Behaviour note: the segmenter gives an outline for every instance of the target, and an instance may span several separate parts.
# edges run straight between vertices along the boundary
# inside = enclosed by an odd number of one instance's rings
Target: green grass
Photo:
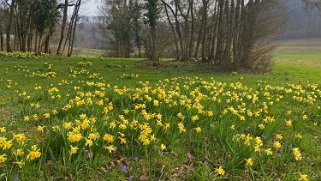
[[[77,48],[75,49],[73,54],[76,56],[81,57],[98,57],[103,56],[109,53],[107,52],[109,51],[97,49],[89,49],[81,48]]]
[[[81,56],[69,58],[52,56],[22,58],[0,56],[0,126],[6,127],[6,133],[0,133],[0,137],[5,137],[9,140],[13,139],[13,145],[9,150],[0,145],[0,156],[5,153],[8,159],[0,165],[0,180],[18,178],[22,180],[125,180],[132,175],[135,180],[226,180],[298,180],[301,174],[307,174],[310,180],[321,180],[320,162],[321,164],[320,138],[321,110],[321,89],[319,84],[321,79],[321,54],[316,48],[311,50],[305,42],[298,49],[293,42],[285,42],[275,54],[273,71],[264,75],[239,74],[215,71],[205,66],[195,64],[185,65],[179,62],[164,61],[161,66],[148,66],[137,59],[99,58]],[[86,146],[85,139],[72,143],[68,139],[68,129],[63,127],[63,122],[70,122],[74,128],[78,119],[84,121],[78,116],[83,113],[95,117],[97,122],[89,121],[90,130],[79,125],[80,133],[87,137],[89,133],[98,132],[100,136],[91,147]],[[134,128],[134,119],[141,127],[147,122],[157,138],[148,145],[144,145],[138,140],[143,128]],[[119,149],[111,154],[102,147],[111,145],[102,139],[105,133],[111,133],[115,139],[114,143]],[[25,157],[35,143],[41,151],[41,157],[34,160]],[[20,145],[11,136],[18,133],[24,133],[27,137],[26,144]],[[262,153],[254,152],[254,137],[259,137],[263,140]],[[297,162],[292,152],[292,148],[298,148],[304,158]],[[162,114],[161,124],[169,123],[168,132],[163,126],[158,126],[156,114]],[[25,156],[16,156],[11,152],[21,147],[25,152]],[[70,145],[80,147],[76,155],[70,155]],[[27,164],[20,168],[12,163],[18,160],[24,160]],[[245,159],[251,158],[255,161],[251,168],[245,165]],[[246,112],[242,113],[241,108],[253,112],[258,111],[259,116],[255,117]],[[120,132],[124,134],[127,141],[126,145],[120,144]],[[40,77],[49,72],[56,72],[56,77]],[[279,141],[282,145],[281,149],[273,148],[274,141]],[[90,82],[105,82],[107,86],[90,85]],[[114,107],[103,115],[104,107],[108,107],[109,102]],[[215,171],[220,167],[225,170],[225,175],[220,175]],[[293,127],[285,126],[285,119],[293,121]],[[273,155],[269,156],[263,151],[269,148],[273,149]],[[186,132],[180,133],[179,123],[183,123]],[[57,87],[59,92],[47,92],[51,87]],[[256,93],[260,100],[253,103],[252,98]],[[37,126],[44,126],[44,132],[37,132]],[[190,108],[185,105],[189,101],[197,107]],[[72,104],[72,108],[64,111],[63,106]],[[43,113],[51,113],[49,120],[44,118]],[[146,109],[135,109],[134,107],[144,104]],[[108,127],[114,120],[117,124],[116,128]],[[117,127],[123,123],[128,127],[123,130]],[[40,108],[32,108],[32,103],[39,103]],[[95,103],[101,100],[105,101],[103,107]],[[262,130],[258,128],[258,124],[264,124],[266,128]],[[176,113],[182,113],[185,118],[181,120]],[[40,117],[39,122],[33,118],[34,113]],[[201,127],[202,132],[196,133],[196,127]],[[57,115],[51,114],[54,109],[59,110]],[[269,124],[266,117],[275,118]],[[282,134],[283,139],[278,139],[275,134]],[[246,138],[250,139],[250,146],[246,146]],[[196,114],[200,120],[191,121]],[[106,96],[99,97],[98,89]],[[118,115],[123,115],[128,122],[122,120]],[[171,97],[165,97],[174,92],[178,94]],[[213,111],[213,116],[207,115],[207,111]],[[28,116],[30,120],[24,122],[24,116]],[[241,101],[234,97],[230,102],[235,95],[244,99]],[[166,145],[166,149],[161,150],[161,144]],[[239,113],[234,115],[232,107]],[[302,135],[302,139],[296,138],[298,134]],[[60,126],[59,131],[53,126]],[[307,120],[303,119],[304,115],[308,116]],[[246,121],[240,120],[243,115]],[[238,134],[246,136],[238,138]],[[126,172],[122,168],[126,164]],[[94,154],[89,157],[87,152]],[[93,105],[87,102],[93,100]],[[203,108],[198,107],[198,101]],[[82,99],[86,103],[81,105]],[[235,129],[230,128],[235,124]],[[125,113],[128,108],[129,114]],[[162,97],[163,92],[166,96]]]

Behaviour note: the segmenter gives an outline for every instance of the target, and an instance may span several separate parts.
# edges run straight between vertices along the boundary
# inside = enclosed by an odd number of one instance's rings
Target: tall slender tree
[[[14,12],[16,4],[16,0],[11,0],[11,2],[10,4],[8,0],[6,0],[6,2],[9,6],[10,7],[9,10],[9,17],[6,33],[6,40],[7,52],[12,52],[12,49],[10,43],[11,38],[11,34],[13,22],[14,16]]]
[[[57,50],[57,54],[62,54],[62,51],[61,53],[63,43],[65,36],[65,30],[67,25],[68,11],[68,7],[70,4],[69,5],[69,0],[65,0],[63,4],[58,5],[63,8],[63,14],[61,26],[60,37]]]
[[[150,31],[150,36],[151,46],[150,50],[151,52],[147,55],[150,55],[150,57],[147,57],[152,61],[159,61],[158,51],[157,42],[156,28],[159,17],[159,13],[160,13],[159,7],[158,0],[144,0],[146,1],[145,6],[147,12],[144,14],[146,18],[146,24],[148,24]]]

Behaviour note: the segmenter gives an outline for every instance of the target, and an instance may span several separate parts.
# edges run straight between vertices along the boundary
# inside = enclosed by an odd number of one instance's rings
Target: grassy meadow
[[[104,58],[82,55],[70,58],[44,55],[39,57],[18,53],[9,54],[1,53],[0,60],[0,180],[304,180],[321,180],[321,85],[321,52],[316,41],[309,40],[308,43],[301,41],[282,42],[274,57],[274,66],[272,72],[260,75],[223,72],[193,63],[185,64],[178,62],[165,61],[156,67],[144,63],[137,59]]]

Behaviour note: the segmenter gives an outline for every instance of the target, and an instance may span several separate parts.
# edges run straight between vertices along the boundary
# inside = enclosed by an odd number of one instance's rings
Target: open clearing
[[[294,180],[302,179],[321,180],[321,137],[321,88],[319,84],[321,80],[321,50],[303,44],[298,47],[291,44],[294,42],[285,42],[275,54],[275,66],[270,74],[259,75],[217,72],[213,73],[196,66],[183,66],[179,62],[163,63],[171,66],[147,67],[135,59],[95,58],[78,57],[68,58],[49,56],[22,58],[20,54],[1,56],[0,67],[0,132],[0,179],[41,180],[214,180]]]

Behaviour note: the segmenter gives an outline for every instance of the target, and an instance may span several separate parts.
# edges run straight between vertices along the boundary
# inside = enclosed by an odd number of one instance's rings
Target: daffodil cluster
[[[68,76],[58,82],[47,85],[34,85],[34,92],[19,90],[13,80],[7,80],[7,88],[14,89],[18,99],[18,103],[22,104],[21,113],[21,124],[32,125],[35,131],[46,140],[54,140],[57,144],[53,150],[66,151],[71,158],[87,153],[92,157],[98,154],[142,155],[152,150],[170,154],[178,143],[190,145],[201,142],[199,148],[214,153],[218,149],[225,150],[219,153],[227,160],[221,161],[226,163],[234,161],[245,169],[255,169],[257,160],[265,161],[271,159],[277,159],[284,155],[291,157],[288,162],[304,160],[304,152],[300,150],[300,139],[303,139],[300,133],[295,131],[296,127],[303,123],[307,124],[312,120],[317,126],[318,120],[314,119],[320,110],[321,94],[320,86],[309,84],[305,86],[290,84],[283,86],[274,86],[260,81],[255,88],[248,87],[239,82],[229,83],[216,81],[212,79],[203,80],[197,77],[179,77],[162,80],[155,83],[138,81],[134,87],[122,87],[108,83],[99,73],[94,73],[85,68],[92,66],[91,62],[80,62],[78,67],[68,66]],[[0,137],[0,163],[15,163],[19,166],[23,166],[26,162],[35,160],[46,154],[40,146],[25,144],[26,137],[22,134],[14,134],[10,137]],[[47,72],[41,74],[28,71],[27,67],[21,66],[17,67],[22,71],[30,73],[31,77],[48,77],[55,78],[56,74],[52,72],[53,64],[45,64]],[[226,175],[228,171],[224,169],[224,163],[212,168],[220,176]],[[294,104],[307,109],[303,112],[286,109],[286,104]],[[124,74],[122,78],[130,77],[137,78],[137,74]],[[283,114],[274,114],[279,109],[283,110]]]

